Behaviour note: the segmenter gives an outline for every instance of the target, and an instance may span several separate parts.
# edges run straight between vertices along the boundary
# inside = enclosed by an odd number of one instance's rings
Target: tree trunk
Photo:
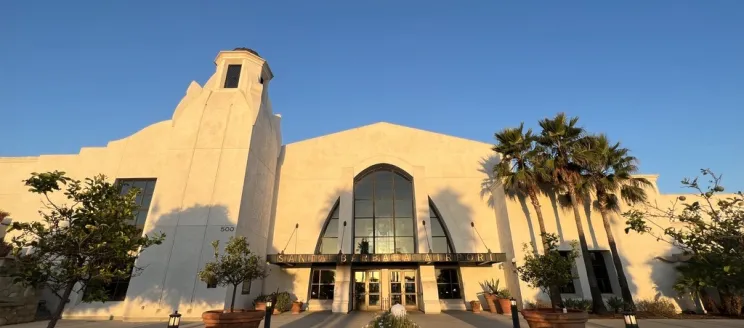
[[[234,306],[236,293],[237,287],[237,285],[234,285],[233,287],[232,298],[230,306],[230,312],[234,312]]]
[[[598,314],[602,314],[607,312],[604,302],[601,296],[593,267],[591,261],[590,253],[589,253],[580,213],[579,204],[579,198],[573,185],[569,184],[569,190],[571,203],[573,210],[578,233],[581,252],[587,275],[590,287],[590,291],[592,298],[592,308],[594,313]]]
[[[70,283],[65,289],[56,310],[54,312],[46,328],[54,328],[61,316],[71,293],[74,287],[75,283]]]
[[[610,224],[608,211],[602,206],[600,206],[600,211],[610,248],[613,261],[618,276],[618,280],[621,290],[622,296],[626,306],[630,306],[630,310],[635,308],[634,303],[624,271],[624,269],[621,260],[611,228]]]
[[[549,251],[549,246],[546,242],[545,236],[547,232],[546,231],[544,220],[536,190],[533,188],[529,188],[528,193],[531,202],[536,213],[537,218],[540,232],[540,237],[542,242],[544,253],[547,255]],[[561,298],[559,288],[558,286],[549,286],[549,294],[551,302],[552,307],[555,308],[561,305]]]

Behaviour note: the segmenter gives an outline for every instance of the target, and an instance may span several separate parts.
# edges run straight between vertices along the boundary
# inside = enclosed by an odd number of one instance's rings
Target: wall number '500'
[[[236,227],[221,227],[220,230],[222,232],[234,232],[235,228]]]

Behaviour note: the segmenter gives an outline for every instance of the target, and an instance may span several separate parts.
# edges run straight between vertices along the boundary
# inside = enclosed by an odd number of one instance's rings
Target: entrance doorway
[[[404,305],[407,309],[414,310],[418,309],[417,302],[417,292],[416,269],[375,269],[373,270],[357,270],[353,271],[354,282],[353,283],[353,294],[354,310],[363,311],[373,311],[388,310],[392,305],[399,304]]]
[[[411,270],[409,271],[390,271],[389,279],[390,289],[390,305],[403,304],[408,309],[417,309],[417,297],[416,271]]]
[[[381,310],[381,299],[380,295],[381,291],[381,274],[380,270],[369,270],[365,271],[354,271],[354,309],[362,311],[377,311]]]

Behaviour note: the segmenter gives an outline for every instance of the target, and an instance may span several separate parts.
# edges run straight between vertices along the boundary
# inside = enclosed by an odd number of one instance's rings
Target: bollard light
[[[626,328],[637,328],[640,326],[638,326],[635,314],[632,312],[628,311],[623,314],[625,325]]]
[[[264,328],[270,328],[271,326],[271,319],[276,301],[277,294],[273,293],[266,302],[266,309],[264,321]]]
[[[177,310],[173,313],[169,315],[169,320],[167,328],[178,328],[180,324],[181,313],[180,315],[177,311]]]
[[[512,317],[513,325],[514,328],[520,328],[519,316],[518,312],[517,303],[516,299],[512,297],[510,300]]]

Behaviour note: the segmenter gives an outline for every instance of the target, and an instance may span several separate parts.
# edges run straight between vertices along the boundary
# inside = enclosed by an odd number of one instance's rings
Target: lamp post
[[[266,302],[266,310],[264,322],[264,328],[270,328],[271,322],[271,318],[276,303],[276,299],[277,295],[276,294],[272,294],[268,300]]]
[[[512,317],[513,325],[514,328],[520,328],[519,316],[517,306],[517,300],[512,297],[510,300]]]
[[[173,312],[175,313],[170,314],[167,328],[178,328],[180,324],[181,313],[180,315],[177,311],[177,310]]]
[[[639,326],[637,322],[636,317],[634,313],[630,311],[626,311],[623,315],[625,326],[627,328],[639,328]]]

